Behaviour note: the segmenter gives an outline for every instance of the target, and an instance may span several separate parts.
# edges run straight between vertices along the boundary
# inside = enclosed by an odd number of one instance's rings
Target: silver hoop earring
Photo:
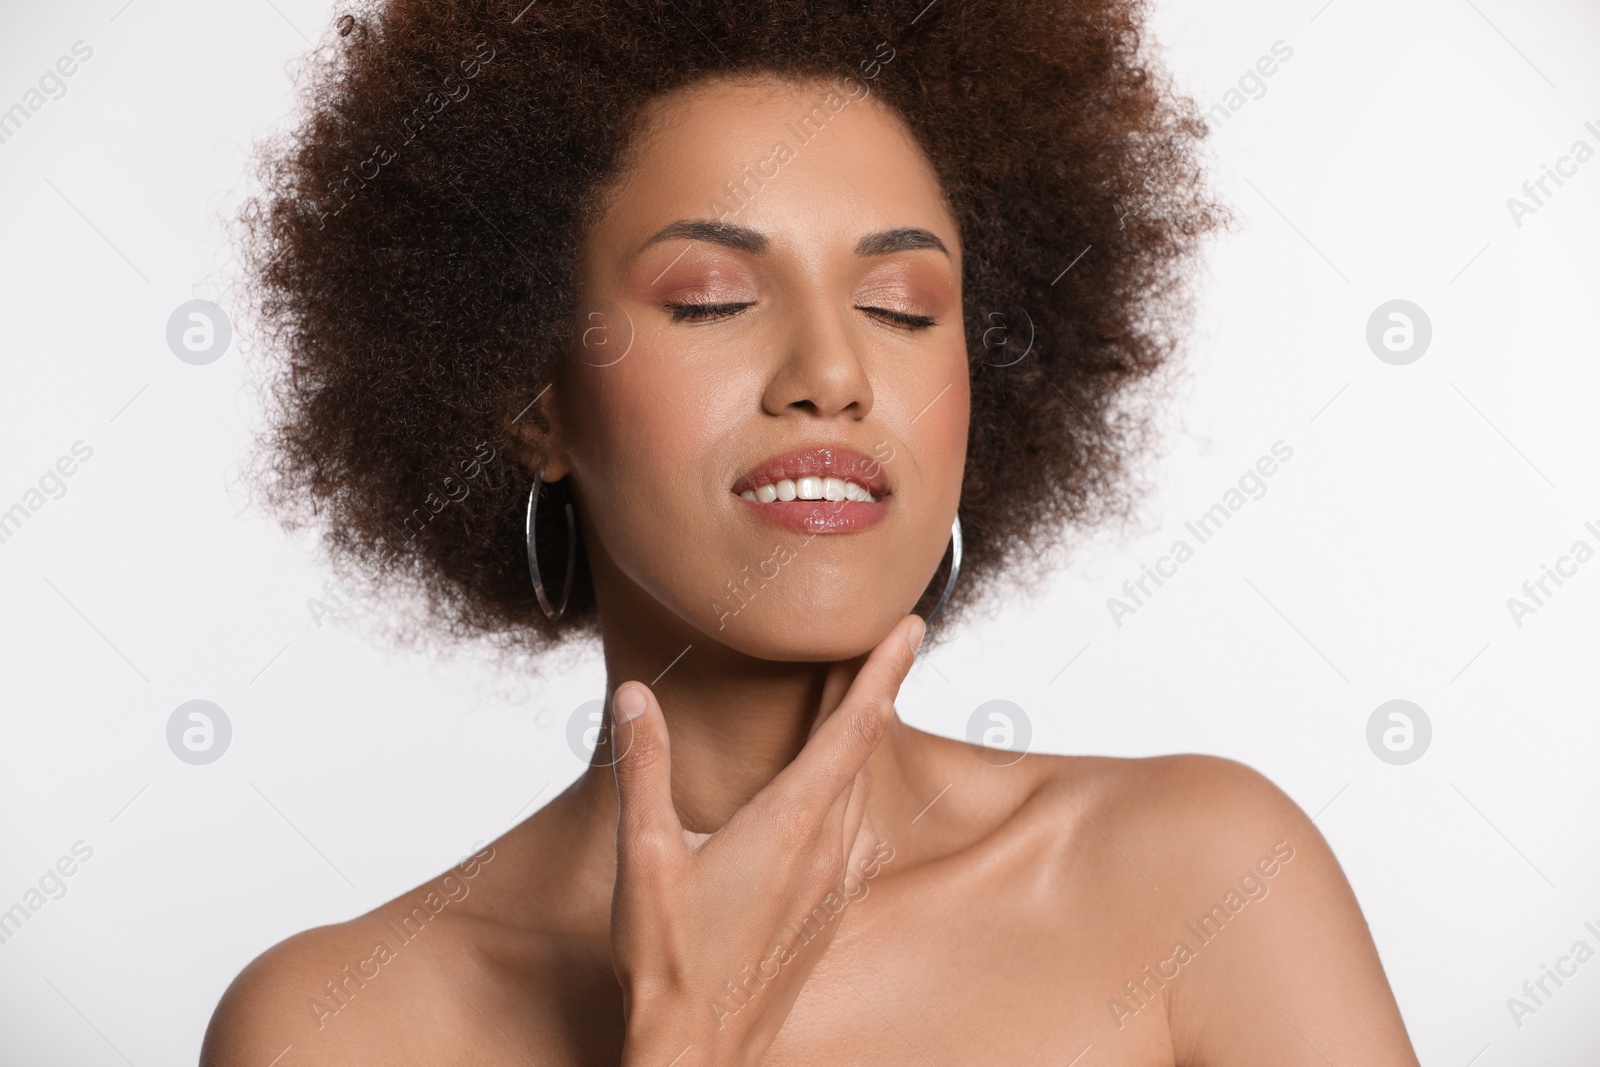
[[[563,615],[567,607],[575,567],[576,549],[575,516],[572,503],[568,501],[565,506],[567,522],[568,547],[566,572],[559,606],[553,607],[548,599],[537,561],[535,523],[537,502],[547,461],[546,455],[541,457],[534,471],[533,484],[528,500],[525,531],[528,565],[535,592],[540,606],[549,619],[556,620]]]
[[[948,600],[955,585],[960,571],[962,556],[962,532],[958,515],[952,523],[950,549],[952,560],[951,569],[941,596],[934,609],[925,620],[925,625],[930,625],[943,608]]]

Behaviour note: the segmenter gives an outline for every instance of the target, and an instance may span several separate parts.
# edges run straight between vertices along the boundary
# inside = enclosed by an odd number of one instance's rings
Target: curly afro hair
[[[272,358],[261,363],[271,426],[258,440],[253,481],[288,529],[319,525],[336,569],[378,592],[417,594],[423,614],[393,633],[487,640],[504,650],[536,655],[598,628],[593,590],[581,551],[566,615],[551,623],[539,608],[529,580],[522,529],[531,475],[515,458],[514,420],[542,421],[533,404],[569,346],[579,245],[641,126],[642,107],[658,94],[716,74],[770,73],[805,82],[863,81],[910,126],[934,168],[960,225],[972,406],[960,516],[964,532],[963,576],[938,623],[950,623],[1004,571],[1043,564],[1068,527],[1130,514],[1129,457],[1149,443],[1151,419],[1130,402],[1131,386],[1171,364],[1191,308],[1188,263],[1228,213],[1204,192],[1203,120],[1142,50],[1143,4],[1124,0],[780,0],[391,0],[349,8],[307,63],[297,123],[266,147],[259,191],[240,214],[247,307]],[[563,545],[567,531],[554,486],[540,508],[540,545]],[[946,561],[915,609],[926,616],[944,585]]]

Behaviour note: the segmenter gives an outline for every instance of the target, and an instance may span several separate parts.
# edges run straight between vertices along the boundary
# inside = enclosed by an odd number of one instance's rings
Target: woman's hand
[[[838,922],[814,923],[815,937],[799,938],[803,924],[858,860],[865,865],[877,842],[865,812],[870,779],[866,763],[892,722],[895,700],[926,629],[922,618],[908,615],[873,649],[841,698],[852,660],[830,668],[817,723],[801,753],[713,835],[686,832],[671,801],[670,747],[661,709],[647,686],[631,681],[619,686],[613,698],[613,739],[625,754],[614,763],[619,796],[618,861],[611,926],[615,967],[623,992],[627,1029],[623,1059],[624,1067],[730,1067],[756,1063],[771,1044],[812,968],[830,940]]]

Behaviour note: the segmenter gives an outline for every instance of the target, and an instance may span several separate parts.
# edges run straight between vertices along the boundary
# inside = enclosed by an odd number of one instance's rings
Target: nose
[[[817,299],[795,316],[783,349],[783,358],[774,371],[763,395],[763,410],[775,417],[798,411],[829,418],[843,413],[860,420],[872,409],[873,393],[867,371],[858,353],[849,310]]]

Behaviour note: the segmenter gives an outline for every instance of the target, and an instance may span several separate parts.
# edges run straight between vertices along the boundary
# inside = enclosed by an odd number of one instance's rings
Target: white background
[[[1082,543],[1069,569],[919,664],[898,704],[910,723],[959,736],[976,705],[1003,697],[1027,710],[1038,750],[1134,756],[1189,751],[1223,754],[1259,768],[1315,816],[1357,891],[1421,1059],[1432,1066],[1591,1065],[1600,1060],[1600,960],[1588,963],[1518,1028],[1505,1001],[1600,922],[1597,655],[1600,561],[1591,561],[1518,628],[1505,602],[1600,521],[1595,327],[1600,159],[1589,162],[1519,227],[1505,202],[1581,137],[1600,149],[1600,16],[1591,4],[1488,0],[1183,3],[1164,3],[1154,26],[1181,83],[1209,107],[1281,39],[1294,53],[1211,141],[1217,184],[1244,224],[1211,247],[1187,380],[1170,408],[1164,450],[1140,466],[1154,485],[1142,528]],[[314,625],[307,604],[325,581],[312,550],[251,509],[236,476],[258,413],[235,347],[209,367],[179,362],[164,339],[169,314],[192,297],[221,298],[236,266],[221,223],[248,188],[247,154],[291,110],[290,64],[332,21],[320,0],[110,0],[7,7],[0,33],[0,108],[9,107],[78,39],[94,54],[0,151],[0,335],[4,356],[0,509],[11,507],[80,438],[94,454],[1,550],[0,910],[12,906],[80,839],[94,854],[0,951],[0,1062],[151,1065],[192,1061],[216,998],[250,957],[296,930],[353,916],[439,872],[580,772],[565,739],[568,715],[603,688],[598,662],[516,679],[469,658],[438,662],[365,644],[347,625]],[[1105,603],[1281,438],[1294,458],[1135,615],[1115,626]],[[178,761],[164,739],[172,710],[199,697],[224,707],[235,733],[224,759],[201,768]],[[1432,346],[1410,366],[1380,362],[1364,340],[1368,315],[1394,297],[1418,303],[1432,320]],[[1365,741],[1368,716],[1393,697],[1420,704],[1434,727],[1430,749],[1407,767],[1380,762]]]

